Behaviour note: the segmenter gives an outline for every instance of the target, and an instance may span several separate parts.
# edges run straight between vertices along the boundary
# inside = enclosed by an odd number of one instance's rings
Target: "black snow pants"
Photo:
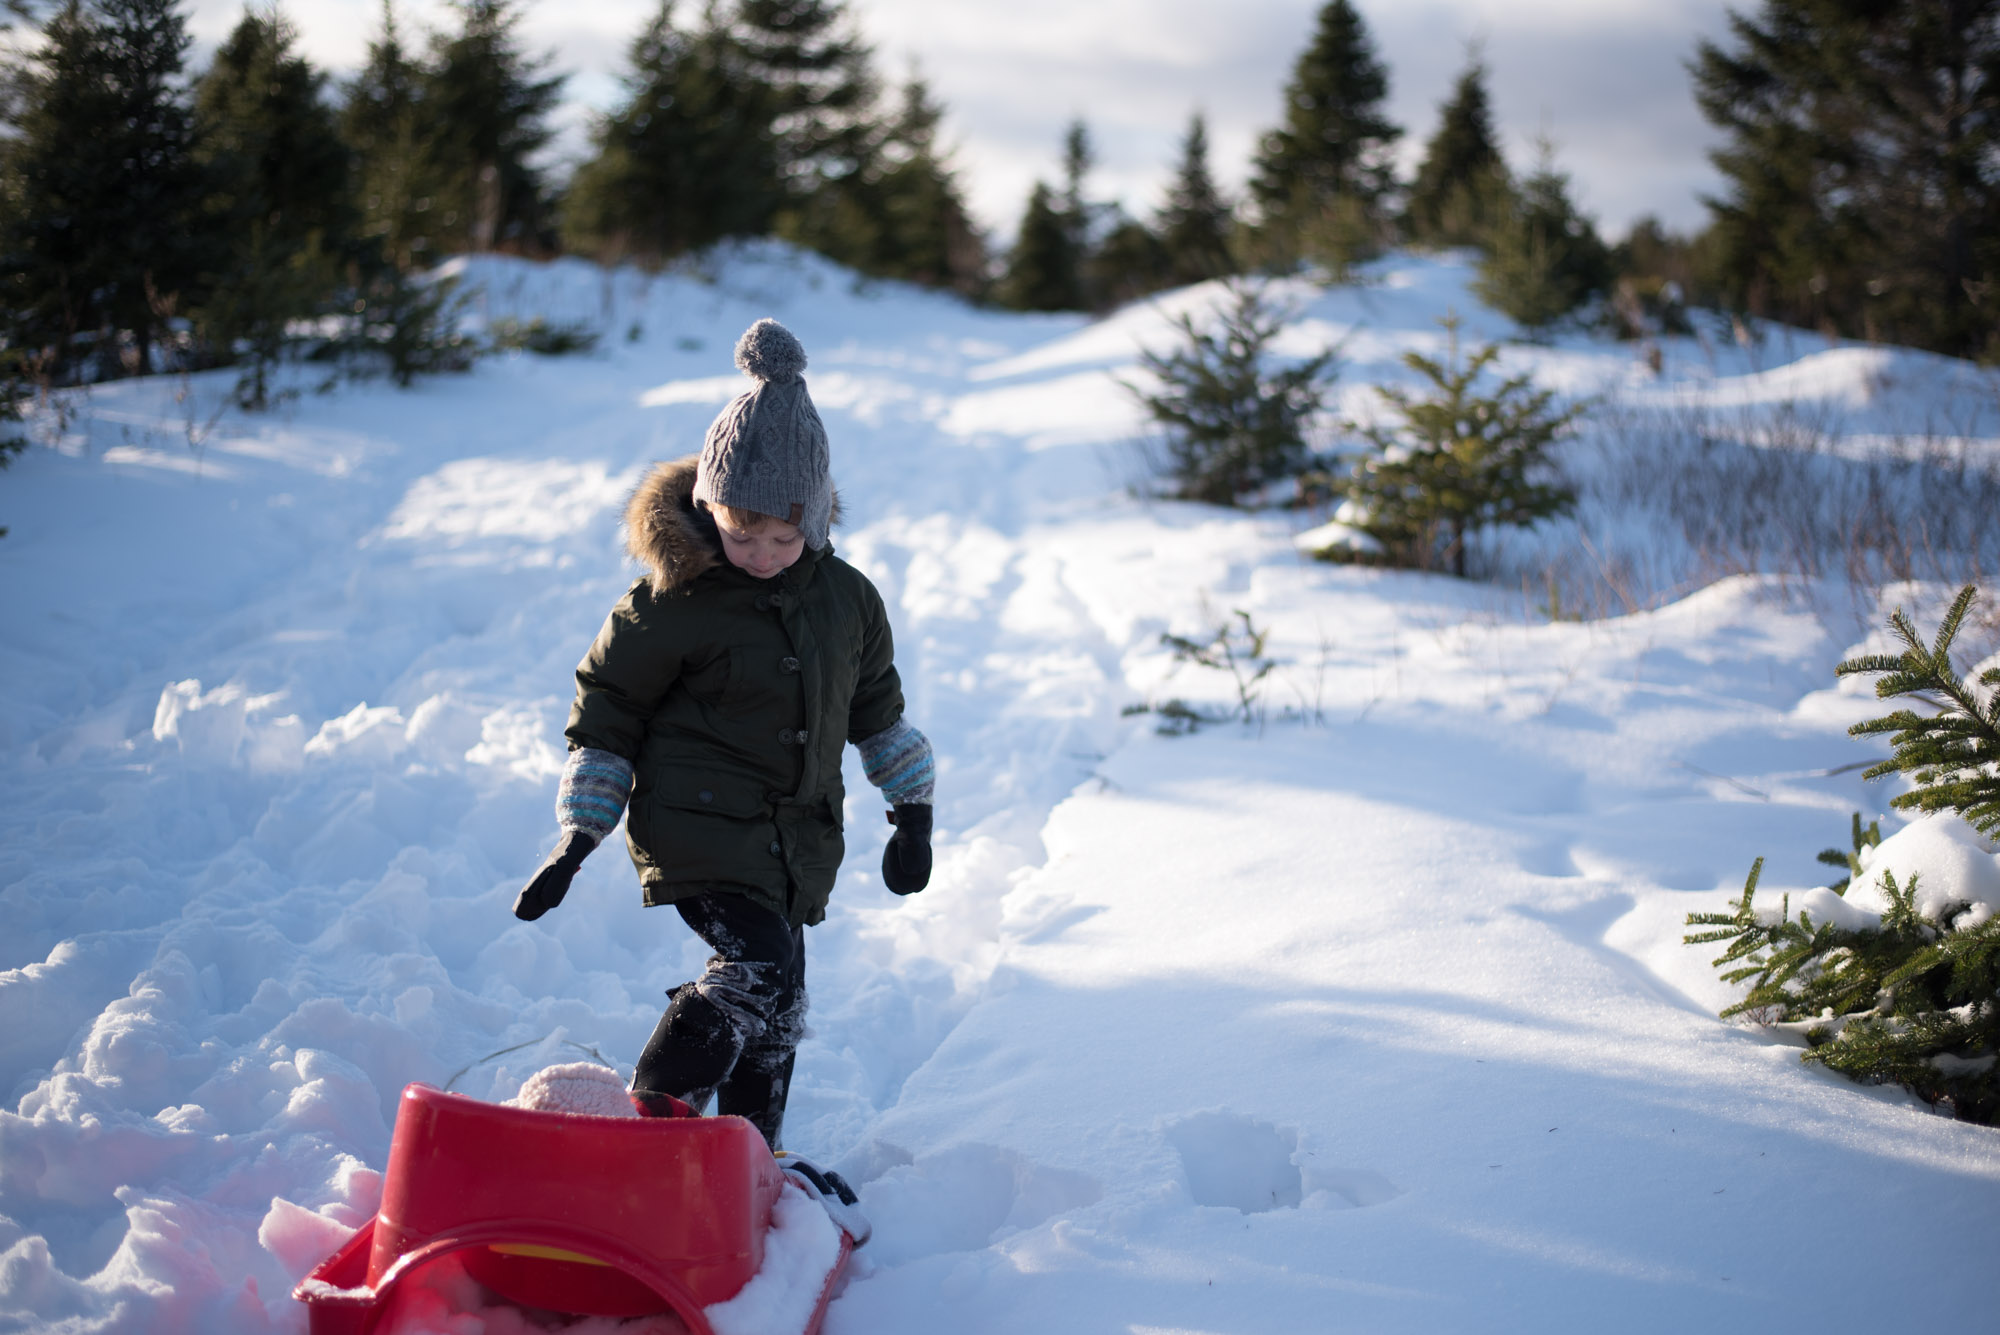
[[[797,1044],[803,1035],[807,1004],[803,928],[790,925],[784,916],[742,895],[714,891],[675,903],[684,921],[714,951],[699,979],[674,989],[667,1009],[637,1062],[632,1087],[637,1094],[670,1094],[702,1111],[713,1093],[718,1114],[743,1116],[755,1125],[775,1151],[780,1145],[780,1134]]]

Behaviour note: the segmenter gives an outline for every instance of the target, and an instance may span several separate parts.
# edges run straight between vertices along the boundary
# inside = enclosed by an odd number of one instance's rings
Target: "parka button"
[[[769,846],[769,851],[772,856],[780,856],[782,851],[780,842],[774,839]]]
[[[781,745],[793,745],[798,739],[797,733],[790,729],[783,729],[778,734],[778,740]]]
[[[800,670],[800,659],[788,656],[781,659],[779,665],[781,672],[789,674],[796,673]]]
[[[768,611],[772,604],[772,599],[767,595],[758,595],[754,600],[753,605],[756,610],[761,611]]]
[[[703,789],[698,792],[697,796],[699,801],[705,804],[713,802],[713,791],[708,789]]]
[[[808,742],[809,735],[808,730],[800,729],[795,732],[795,738],[798,744],[803,745]]]

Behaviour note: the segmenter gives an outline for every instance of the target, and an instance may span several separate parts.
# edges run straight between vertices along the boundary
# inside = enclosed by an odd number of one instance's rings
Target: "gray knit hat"
[[[698,463],[693,492],[694,500],[750,510],[788,521],[795,505],[800,509],[798,524],[807,546],[815,550],[826,548],[833,500],[827,435],[801,376],[808,359],[796,336],[768,317],[753,324],[735,346],[735,364],[758,383],[724,408],[708,429]]]

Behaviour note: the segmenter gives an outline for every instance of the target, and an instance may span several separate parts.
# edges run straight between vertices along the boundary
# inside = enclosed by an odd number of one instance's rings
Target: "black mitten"
[[[888,817],[897,828],[884,850],[882,872],[885,884],[897,895],[906,895],[920,891],[928,885],[933,863],[930,841],[933,825],[933,809],[930,804],[897,804]]]
[[[576,873],[597,842],[583,831],[571,830],[565,832],[547,859],[517,896],[513,908],[514,915],[525,921],[534,921],[563,900]]]

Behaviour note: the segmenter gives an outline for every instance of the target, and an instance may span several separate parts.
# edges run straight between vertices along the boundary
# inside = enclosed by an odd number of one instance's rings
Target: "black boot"
[[[718,1089],[717,1114],[742,1116],[756,1126],[774,1152],[781,1148],[781,1131],[795,1058],[795,1048],[774,1049],[754,1046],[745,1050],[731,1073]]]
[[[741,1041],[729,1017],[691,985],[684,985],[673,992],[672,999],[636,1064],[631,1090],[635,1095],[664,1094],[679,1098],[701,1113],[717,1087],[727,1081],[741,1054]]]

